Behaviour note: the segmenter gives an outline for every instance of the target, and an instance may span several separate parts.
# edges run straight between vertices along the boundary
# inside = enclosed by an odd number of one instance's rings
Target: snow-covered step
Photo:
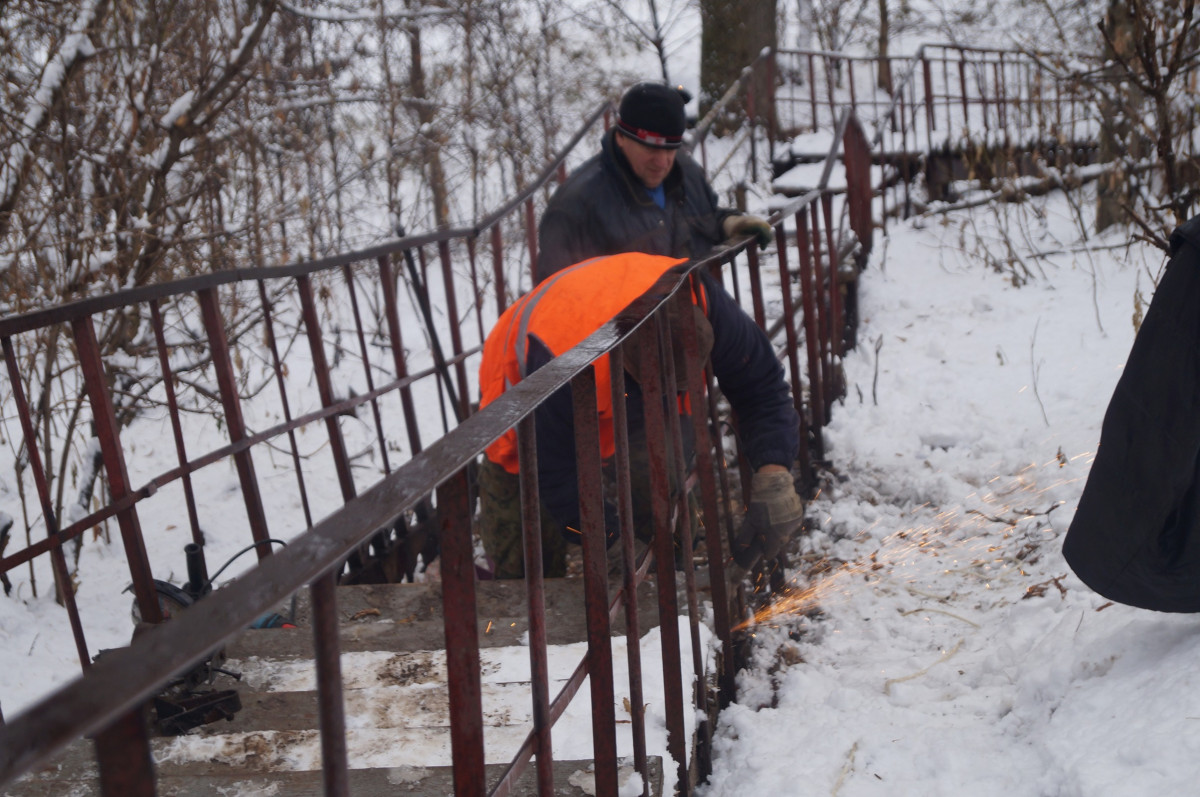
[[[338,588],[342,677],[352,794],[448,794],[452,792],[450,726],[440,584],[362,585]],[[218,676],[213,689],[236,689],[242,708],[231,718],[200,726],[183,735],[154,738],[151,745],[161,794],[194,797],[217,795],[303,795],[323,793],[315,670],[308,603],[299,595],[295,613],[296,628],[248,630],[228,644],[223,667],[241,677]],[[485,755],[491,777],[498,778],[533,728],[524,582],[482,582],[477,585]],[[560,691],[587,650],[581,579],[547,580],[545,602],[550,645],[547,651],[552,697]],[[651,794],[661,794],[666,740],[656,593],[651,583],[638,590],[648,751],[651,757]],[[590,704],[585,697],[572,702],[553,729],[556,795],[592,794],[587,773],[592,755]],[[5,797],[99,794],[91,743],[79,743],[53,765],[10,788]],[[633,755],[624,622],[616,621],[612,629],[618,756]],[[528,770],[516,794],[535,794],[534,772]],[[622,762],[621,777],[638,779],[628,758]],[[687,648],[686,618],[681,618],[681,638]],[[642,793],[634,783],[628,793]]]

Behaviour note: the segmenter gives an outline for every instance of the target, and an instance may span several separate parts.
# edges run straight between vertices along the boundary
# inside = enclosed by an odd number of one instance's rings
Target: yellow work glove
[[[753,235],[757,237],[759,248],[764,250],[774,239],[774,231],[770,224],[765,220],[759,217],[751,215],[737,215],[727,217],[723,222],[723,228],[726,238],[732,238],[743,235]]]
[[[786,471],[759,471],[753,475],[751,485],[751,496],[743,522],[732,548],[734,559],[741,568],[750,569],[759,558],[773,559],[801,526],[804,514],[803,502],[796,492],[792,475]]]

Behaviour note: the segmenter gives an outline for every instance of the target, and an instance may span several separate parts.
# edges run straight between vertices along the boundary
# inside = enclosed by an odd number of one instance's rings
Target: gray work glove
[[[757,237],[759,248],[764,250],[774,239],[774,231],[770,224],[765,220],[759,217],[751,215],[734,215],[726,218],[723,222],[723,228],[726,238],[731,238],[743,235],[753,235]]]
[[[804,512],[803,502],[795,490],[792,475],[787,471],[760,472],[753,474],[751,486],[752,494],[744,519],[734,544],[732,553],[737,564],[744,569],[750,569],[761,556],[769,560],[777,556],[783,546],[800,527]]]

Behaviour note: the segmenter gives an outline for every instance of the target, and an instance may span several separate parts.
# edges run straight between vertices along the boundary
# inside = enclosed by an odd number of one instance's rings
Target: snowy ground
[[[1006,206],[892,227],[862,281],[863,320],[857,349],[846,360],[850,396],[834,412],[827,439],[834,475],[808,510],[817,524],[795,573],[796,595],[757,627],[757,660],[739,679],[739,699],[720,716],[714,774],[701,795],[860,795],[1106,797],[1195,794],[1200,765],[1200,673],[1200,623],[1194,617],[1157,614],[1108,603],[1075,578],[1059,553],[1097,445],[1103,414],[1132,342],[1136,292],[1146,302],[1164,259],[1148,247],[1125,248],[1121,232],[1084,247],[1069,204],[1058,195],[1026,207]]]
[[[740,676],[739,699],[720,716],[713,776],[700,795],[939,795],[1071,797],[1128,797],[1191,794],[1200,759],[1189,731],[1200,716],[1200,675],[1191,674],[1200,645],[1197,621],[1110,605],[1071,575],[1059,552],[1098,441],[1101,418],[1133,340],[1133,317],[1148,300],[1163,258],[1145,247],[1125,248],[1121,233],[1083,243],[1071,204],[1055,196],[1023,205],[996,206],[890,226],[863,277],[859,346],[846,360],[849,396],[836,407],[826,438],[833,471],[809,511],[817,527],[795,561],[796,593],[779,614],[759,621],[754,664]],[[0,702],[10,719],[50,685],[78,672],[60,610],[49,598],[0,600],[0,655],[6,663]],[[569,723],[586,740],[587,718]],[[123,616],[114,635],[128,634]]]

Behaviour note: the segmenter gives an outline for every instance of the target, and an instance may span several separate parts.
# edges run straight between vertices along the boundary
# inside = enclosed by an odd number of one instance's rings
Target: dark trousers
[[[493,564],[494,577],[498,579],[524,578],[524,563],[520,479],[484,457],[479,470],[480,523],[479,530],[484,549]],[[630,446],[631,488],[635,537],[646,544],[653,539],[649,469],[645,445],[635,437]],[[561,525],[542,505],[540,509],[541,521],[543,576],[560,577],[566,574],[567,542],[564,538]],[[604,490],[606,505],[616,507],[617,487],[611,461],[606,461],[604,468]],[[697,501],[689,494],[688,513],[695,542],[701,526]],[[677,496],[677,489],[672,456],[668,456],[671,492]],[[676,534],[676,548],[680,544]]]

